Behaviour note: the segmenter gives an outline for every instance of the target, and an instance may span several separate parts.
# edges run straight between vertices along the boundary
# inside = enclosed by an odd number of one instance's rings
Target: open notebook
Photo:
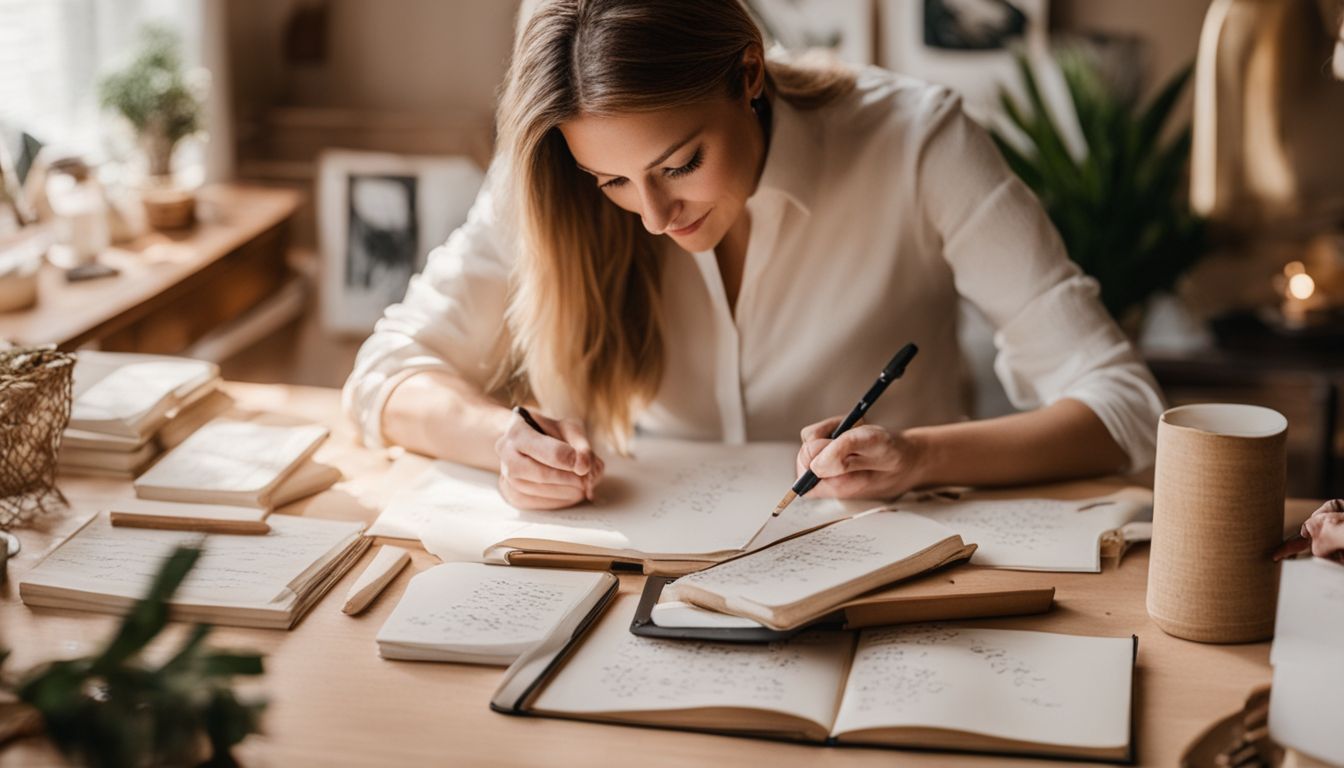
[[[1269,657],[1274,669],[1270,697],[1269,724],[1270,734],[1277,743],[1319,759],[1338,764],[1344,760],[1344,729],[1340,728],[1338,698],[1344,687],[1344,666],[1341,662],[1340,650],[1344,637],[1344,565],[1326,559],[1312,557],[1285,561],[1282,566],[1273,643]]]
[[[964,544],[962,538],[942,525],[916,515],[878,509],[782,541],[678,579],[669,586],[670,597],[717,612],[751,619],[775,630],[785,630],[803,626],[831,612],[843,602],[877,588],[969,557],[976,547]]]
[[[100,512],[69,537],[20,580],[19,595],[26,605],[121,614],[144,594],[165,557],[177,546],[203,546],[203,554],[171,601],[174,619],[251,627],[288,629],[295,625],[305,612],[343,575],[368,546],[369,540],[361,535],[363,524],[283,515],[270,517],[270,532],[265,535],[200,534],[181,531],[112,527],[107,515]]]
[[[771,521],[771,509],[794,481],[796,443],[724,444],[641,438],[632,448],[633,457],[608,457],[606,476],[595,503],[557,511],[525,511],[512,508],[499,497],[497,474],[437,461],[385,506],[369,535],[419,539],[427,550],[446,561],[468,560],[526,565],[547,563],[606,568],[615,563],[639,564],[646,572],[687,573],[736,555],[761,543],[763,528],[778,538],[876,506],[872,501],[799,499],[777,520]]]
[[[176,357],[92,351],[80,351],[73,375],[73,404],[68,427],[74,430],[121,437],[141,441],[152,435],[168,417],[169,413],[217,385],[219,368],[210,362]]]
[[[601,617],[572,635],[557,632],[510,667],[491,701],[497,711],[844,745],[906,747],[1046,755],[1082,759],[1126,761],[1132,758],[1131,720],[1136,637],[1090,637],[1038,632],[927,625],[845,632],[811,630],[787,641],[755,645],[653,639],[634,636],[627,630],[634,608],[634,597],[624,595]]]
[[[376,638],[381,656],[390,659],[507,665],[545,638],[566,616],[585,616],[619,587],[617,577],[603,572],[505,567],[475,563],[443,563],[415,575]]]

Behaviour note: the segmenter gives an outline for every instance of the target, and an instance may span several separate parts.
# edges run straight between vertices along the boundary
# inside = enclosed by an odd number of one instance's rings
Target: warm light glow
[[[1293,261],[1286,264],[1283,269],[1283,273],[1287,276],[1292,277],[1292,276],[1305,274],[1305,267],[1302,261]]]
[[[1292,276],[1289,280],[1288,287],[1288,291],[1291,296],[1299,300],[1305,300],[1309,298],[1313,295],[1315,288],[1314,280],[1308,275],[1304,273],[1299,273]]]

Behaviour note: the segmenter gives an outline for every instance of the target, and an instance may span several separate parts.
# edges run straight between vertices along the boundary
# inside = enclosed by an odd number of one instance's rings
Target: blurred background
[[[520,8],[510,0],[0,0],[0,340],[188,356],[217,361],[228,379],[338,387],[382,308],[399,299],[427,253],[463,221],[493,150],[493,113]],[[1344,368],[1344,86],[1340,4],[1325,0],[751,0],[771,43],[790,52],[820,47],[853,64],[876,65],[959,89],[970,112],[992,130],[1010,164],[1039,195],[1081,267],[1098,278],[1106,306],[1141,348],[1173,404],[1214,400],[1266,404],[1289,418],[1289,493],[1301,496],[1344,496],[1344,430],[1339,421]],[[968,412],[987,417],[1012,410],[993,374],[993,331],[968,305],[962,322]]]

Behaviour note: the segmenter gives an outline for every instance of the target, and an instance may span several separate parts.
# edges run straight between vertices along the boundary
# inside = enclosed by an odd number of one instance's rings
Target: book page
[[[377,642],[446,650],[492,648],[512,649],[519,652],[544,638],[583,598],[604,581],[604,573],[496,566],[474,563],[444,563],[415,575],[395,608],[377,635]]]
[[[175,595],[172,602],[206,605],[266,606],[287,596],[290,589],[297,588],[308,570],[359,532],[363,524],[279,515],[269,517],[271,532],[265,535],[202,534],[184,531],[113,527],[103,512],[63,543],[21,580],[26,584],[44,588],[137,599],[142,596],[164,560],[176,546],[203,546],[204,552]]]
[[[765,625],[751,619],[709,610],[683,601],[662,598],[650,609],[650,621],[656,626],[668,628],[703,628],[726,629],[746,628],[753,629],[765,628]]]
[[[1129,500],[1103,499],[1084,500],[1017,499],[913,502],[897,502],[895,508],[923,516],[945,525],[978,547],[971,559],[971,564],[1010,569],[1071,572],[1100,572],[1100,540],[1103,534],[1150,514],[1150,507]]]
[[[314,445],[326,437],[328,430],[318,425],[295,427],[275,426],[249,422],[218,420],[204,426],[167,454],[135,482],[137,489],[149,487],[197,491],[259,494],[270,487],[313,450]]]
[[[606,457],[607,471],[595,502],[557,511],[522,511],[507,505],[498,494],[496,474],[437,462],[409,490],[392,498],[372,530],[376,534],[414,531],[428,550],[445,560],[479,560],[487,547],[507,539],[539,539],[586,545],[616,551],[662,556],[711,553],[743,549],[767,521],[775,504],[795,479],[792,475],[796,446],[785,443],[762,443],[733,446],[713,443],[642,439],[633,444],[633,457]]]
[[[568,713],[663,711],[705,707],[735,707],[771,710],[801,717],[828,727],[831,722],[853,638],[842,632],[806,632],[786,641],[763,644],[741,644],[639,637],[628,632],[638,596],[628,595],[619,598],[583,639],[582,643],[542,692],[533,707],[538,710]]]
[[[1040,632],[961,628],[928,624],[862,631],[833,734],[843,739],[844,732],[897,727],[939,728],[1029,742],[1101,748],[1122,746],[1129,743],[1133,660],[1133,638],[1083,637]]]
[[[923,517],[903,512],[876,510],[776,544],[766,548],[682,577],[667,587],[677,598],[699,602],[686,596],[685,588],[691,587],[724,599],[728,608],[751,605],[773,608],[797,603],[833,590],[838,590],[876,571],[909,558],[956,535],[946,527]]]

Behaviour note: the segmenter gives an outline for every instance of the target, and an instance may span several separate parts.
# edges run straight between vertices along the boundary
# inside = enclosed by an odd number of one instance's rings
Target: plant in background
[[[151,668],[139,658],[143,648],[165,628],[169,614],[168,601],[200,556],[200,550],[180,547],[165,561],[145,597],[136,604],[106,647],[96,656],[45,664],[14,681],[0,680],[0,699],[7,694],[22,703],[25,710],[11,717],[36,724],[44,735],[68,757],[87,766],[160,766],[235,765],[230,749],[258,729],[263,702],[240,700],[230,686],[233,676],[262,674],[260,656],[208,649],[203,643],[211,628],[197,624],[177,651],[166,662]],[[5,723],[0,722],[0,734],[6,733]]]
[[[148,25],[142,32],[142,46],[138,55],[122,70],[108,75],[100,83],[101,104],[122,114],[134,128],[148,162],[148,171],[151,176],[165,176],[171,172],[171,157],[177,142],[202,128],[202,103],[204,86],[192,80],[183,69],[180,39],[173,29],[159,25]]]
[[[1116,319],[1127,325],[1138,316],[1150,295],[1173,287],[1175,281],[1204,254],[1204,223],[1191,213],[1184,189],[1191,137],[1188,124],[1164,142],[1163,133],[1172,111],[1192,72],[1188,66],[1164,85],[1151,102],[1141,108],[1134,90],[1109,83],[1094,52],[1077,45],[1062,48],[1054,54],[1068,89],[1087,149],[1081,158],[1072,157],[1060,129],[1047,110],[1034,71],[1023,56],[1016,58],[1029,104],[1023,105],[1002,89],[999,98],[1008,117],[1026,139],[1021,146],[997,130],[993,137],[1013,171],[1037,194],[1061,236],[1070,257],[1101,284],[1101,301]]]

